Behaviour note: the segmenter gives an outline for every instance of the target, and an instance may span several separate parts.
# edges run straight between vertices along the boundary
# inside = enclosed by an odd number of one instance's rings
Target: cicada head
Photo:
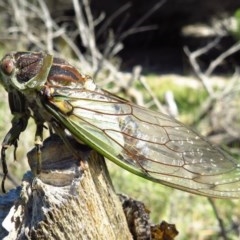
[[[0,81],[1,83],[7,91],[8,91],[11,85],[10,82],[11,84],[10,78],[14,76],[16,68],[16,65],[15,60],[12,54],[8,54],[4,56],[0,63]]]
[[[19,90],[23,90],[31,88],[37,88],[43,85],[44,80],[45,81],[52,63],[52,56],[41,52],[36,53],[30,52],[13,52],[4,56],[0,63],[0,81],[7,91],[12,88],[18,89]]]

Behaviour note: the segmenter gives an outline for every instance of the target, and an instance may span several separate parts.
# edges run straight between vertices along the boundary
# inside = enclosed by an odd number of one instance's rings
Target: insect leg
[[[8,170],[6,162],[6,151],[7,147],[6,146],[2,146],[1,153],[2,166],[3,170],[3,177],[1,185],[2,192],[5,193],[6,193],[5,187],[4,185],[8,172]]]
[[[40,174],[41,170],[42,161],[41,158],[41,148],[43,140],[43,130],[44,126],[42,122],[40,121],[41,122],[36,121],[36,127],[37,125],[35,136],[35,144],[37,151],[37,165],[35,174]]]
[[[14,153],[14,158],[16,158],[16,154],[15,154],[17,146],[17,143],[20,133],[25,130],[26,127],[28,122],[29,116],[28,112],[20,114],[20,113],[14,115],[14,117],[12,121],[12,126],[11,128],[5,137],[2,144],[1,155],[2,166],[3,170],[2,189],[2,190],[5,194],[6,191],[5,190],[4,183],[8,173],[8,170],[6,162],[6,150],[9,146],[14,145],[15,148]]]

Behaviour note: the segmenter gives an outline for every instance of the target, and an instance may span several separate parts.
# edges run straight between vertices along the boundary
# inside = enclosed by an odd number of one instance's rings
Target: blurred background
[[[233,155],[236,159],[240,159],[240,118],[239,114],[240,98],[240,1],[232,0],[225,1],[169,0],[158,1],[128,0],[115,1],[107,0],[74,0],[70,1],[56,0],[2,0],[0,4],[0,57],[10,51],[48,51],[56,56],[65,58],[83,73],[92,76],[98,85],[111,92],[148,108],[169,114],[208,138],[212,143],[220,146]],[[212,200],[166,187],[140,178],[107,161],[116,191],[126,194],[144,203],[151,212],[151,222],[158,223],[163,220],[175,224],[179,232],[177,239],[240,239],[240,200]],[[11,178],[6,181],[8,190],[20,184],[22,176],[28,168],[26,154],[34,145],[35,126],[31,119],[28,128],[20,137],[19,146],[17,150],[17,161],[13,160],[13,153],[10,148],[7,152],[7,161]],[[11,126],[11,115],[8,105],[7,94],[1,86],[0,93],[0,135],[2,140]]]

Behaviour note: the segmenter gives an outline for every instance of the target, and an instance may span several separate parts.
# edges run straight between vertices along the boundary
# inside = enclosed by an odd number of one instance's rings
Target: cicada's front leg
[[[14,145],[15,149],[14,150],[14,159],[16,159],[16,154],[17,142],[20,134],[26,129],[30,115],[30,111],[27,108],[24,96],[19,92],[17,91],[10,91],[8,97],[9,101],[9,105],[11,112],[14,116],[12,120],[12,126],[8,133],[6,135],[4,139],[2,144],[1,155],[3,174],[4,174],[2,182],[2,191],[5,192],[5,189],[4,184],[8,171],[6,161],[6,150],[9,146]]]
[[[4,139],[2,144],[1,155],[2,165],[3,169],[3,173],[4,175],[2,181],[2,191],[5,192],[7,192],[5,190],[4,183],[8,173],[8,170],[6,162],[6,150],[9,146],[14,145],[15,148],[14,153],[14,157],[16,160],[15,151],[16,153],[17,143],[19,136],[26,128],[28,121],[30,115],[26,112],[21,114],[19,113],[14,115],[14,117],[12,121],[12,127],[7,134]]]

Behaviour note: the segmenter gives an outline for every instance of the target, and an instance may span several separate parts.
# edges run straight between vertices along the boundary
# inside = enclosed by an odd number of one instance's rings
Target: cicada
[[[209,143],[206,139],[178,121],[164,114],[141,107],[99,88],[90,77],[81,73],[66,61],[43,52],[13,52],[4,56],[0,63],[0,82],[8,93],[11,112],[13,114],[12,127],[7,134],[3,142],[1,154],[4,172],[7,176],[7,168],[5,160],[5,149],[13,144],[16,148],[19,136],[26,128],[30,117],[34,118],[36,125],[35,145],[39,147],[42,141],[43,128],[46,123],[57,133],[68,132],[78,141],[87,145],[118,165],[133,173],[149,180],[192,193],[211,197],[228,198],[240,198],[240,163],[219,148]],[[60,134],[62,138],[65,134]]]

